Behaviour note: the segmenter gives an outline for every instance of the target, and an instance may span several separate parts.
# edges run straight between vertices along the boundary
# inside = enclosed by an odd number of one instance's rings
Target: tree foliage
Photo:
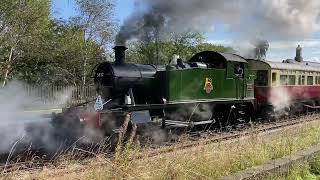
[[[115,23],[113,18],[113,14],[114,4],[112,0],[76,0],[80,14],[80,15],[72,18],[71,21],[72,24],[82,30],[82,35],[84,42],[82,48],[81,48],[84,53],[82,55],[82,64],[78,64],[82,67],[82,72],[78,74],[82,74],[82,84],[85,85],[87,84],[88,69],[92,68],[93,62],[91,61],[97,57],[92,57],[93,53],[92,48],[102,49],[108,48],[108,45],[113,42],[113,37],[116,28]]]
[[[135,42],[130,44],[129,51],[129,61],[136,63],[140,63],[163,64],[167,64],[171,60],[174,55],[178,55],[182,58],[186,60],[192,57],[195,53],[203,51],[231,52],[235,51],[231,48],[220,45],[216,45],[204,42],[204,35],[198,32],[184,32],[186,33],[173,34],[166,40],[162,41],[144,42]]]
[[[73,18],[74,23],[81,27],[85,33],[86,37],[84,38],[89,41],[95,41],[98,46],[106,46],[113,41],[113,36],[115,32],[117,27],[115,21],[113,17],[113,11],[115,6],[113,0],[76,0],[76,4],[79,6],[80,15]]]
[[[82,0],[77,0],[78,10],[80,15],[69,20],[57,20],[50,17],[51,0],[3,0],[0,5],[0,79],[4,83],[12,79],[16,79],[39,84],[57,84],[61,85],[70,84],[74,85],[81,84],[90,74],[91,69],[105,58],[105,47],[111,42],[115,25],[112,18],[112,13],[113,7],[111,1],[107,0],[94,1]],[[87,78],[90,84],[90,78]]]
[[[18,69],[27,64],[36,64],[40,63],[41,59],[40,57],[45,55],[44,50],[46,48],[44,45],[48,31],[49,19],[49,12],[50,2],[45,0],[41,1],[37,0],[3,0],[0,5],[0,31],[1,55],[0,59],[3,84],[5,84],[9,77]]]

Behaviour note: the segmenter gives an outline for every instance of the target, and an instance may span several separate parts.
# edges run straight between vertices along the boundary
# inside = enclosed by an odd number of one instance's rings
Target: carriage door
[[[236,93],[236,98],[239,99],[244,99],[245,95],[245,87],[244,85],[245,83],[244,76],[245,78],[244,73],[245,73],[244,68],[244,63],[235,63],[234,69],[235,77]]]

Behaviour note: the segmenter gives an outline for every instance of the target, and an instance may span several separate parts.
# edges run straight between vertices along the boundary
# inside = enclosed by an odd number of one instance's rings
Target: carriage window
[[[276,86],[277,78],[277,74],[276,73],[272,73],[272,86]]]
[[[289,75],[289,81],[288,85],[295,85],[296,77],[295,75]]]
[[[316,84],[318,84],[319,86],[320,82],[320,76],[317,76],[316,79]]]
[[[262,70],[261,71],[257,71],[257,77],[255,81],[255,84],[258,86],[267,86],[268,84],[268,71]]]
[[[280,75],[280,85],[288,85],[288,76],[286,75]]]
[[[305,85],[305,76],[301,76],[301,85]]]
[[[302,76],[300,76],[302,75],[298,76],[298,85],[302,85]]]
[[[313,76],[308,76],[307,79],[307,85],[313,85]]]

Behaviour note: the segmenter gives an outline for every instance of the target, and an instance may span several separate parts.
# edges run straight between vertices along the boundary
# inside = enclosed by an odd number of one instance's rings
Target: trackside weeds
[[[54,179],[91,179],[95,180],[106,179],[215,179],[255,166],[263,164],[271,160],[283,157],[320,143],[320,122],[315,121],[307,124],[277,132],[263,136],[259,136],[254,134],[249,138],[228,143],[224,142],[195,147],[186,150],[163,154],[151,158],[145,157],[134,159],[138,154],[141,155],[141,151],[132,144],[126,146],[117,152],[117,158],[110,159],[99,156],[93,158],[89,164],[81,165],[81,161],[65,161],[61,160],[61,167],[57,166],[53,167],[48,166],[42,170],[31,171],[19,171],[6,174],[2,174],[2,179],[39,179],[43,180]]]

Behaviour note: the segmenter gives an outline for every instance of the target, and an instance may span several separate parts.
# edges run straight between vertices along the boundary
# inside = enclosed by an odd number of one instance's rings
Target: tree
[[[48,49],[46,50],[47,56],[43,57],[41,64],[29,61],[36,64],[30,64],[18,70],[21,75],[21,79],[30,83],[60,85],[74,85],[74,86],[82,84],[83,60],[83,53],[85,50],[88,64],[86,71],[89,71],[98,63],[104,59],[104,50],[99,47],[94,41],[84,41],[82,28],[66,21],[51,20],[50,32],[46,39],[48,43]],[[29,72],[33,72],[32,76]],[[86,50],[83,49],[86,45]],[[33,65],[37,65],[34,68]],[[88,83],[92,83],[89,80]],[[32,69],[28,67],[33,67]]]
[[[80,85],[83,81],[83,57],[85,52],[86,61],[87,65],[85,71],[90,71],[97,63],[101,62],[104,58],[104,50],[96,44],[96,42],[90,40],[84,41],[82,28],[74,25],[75,24],[60,23],[55,31],[57,44],[56,54],[56,59],[55,64],[54,71],[58,72],[62,76],[58,80],[64,77],[63,81],[67,84]],[[90,84],[90,81],[86,82]]]
[[[198,44],[204,39],[201,33],[195,32],[187,32],[178,34],[172,33],[168,37],[161,41],[156,38],[156,36],[153,37],[149,35],[148,41],[134,42],[129,45],[129,59],[131,62],[140,63],[163,64],[168,63],[174,54],[178,54],[185,58],[187,58],[191,56],[193,52],[192,48]]]
[[[44,46],[40,45],[45,38],[49,23],[49,17],[50,1],[48,0],[38,1],[40,0],[2,0],[0,6],[0,31],[1,55],[0,59],[3,84],[4,86],[9,78],[13,76],[13,72],[20,66],[30,60],[28,57],[34,56],[42,52],[41,49]]]
[[[87,44],[93,42],[100,48],[107,48],[113,42],[114,36],[115,31],[117,26],[114,20],[114,16],[113,12],[114,8],[114,4],[113,0],[76,0],[76,4],[78,5],[80,14],[79,16],[72,18],[74,25],[79,26],[83,31],[84,46],[83,49],[83,68],[82,77],[83,85],[87,84],[86,83],[87,70],[88,62],[88,49]]]
[[[85,78],[96,64],[105,58],[105,50],[112,40],[112,37],[115,26],[112,17],[113,4],[108,0],[97,0],[93,1],[85,0],[77,0],[78,7],[80,15],[67,21],[50,19],[50,0],[2,0],[0,6],[0,70],[1,74],[0,78],[3,82],[4,86],[9,79],[16,79],[38,84],[71,85],[87,84],[93,82]]]

